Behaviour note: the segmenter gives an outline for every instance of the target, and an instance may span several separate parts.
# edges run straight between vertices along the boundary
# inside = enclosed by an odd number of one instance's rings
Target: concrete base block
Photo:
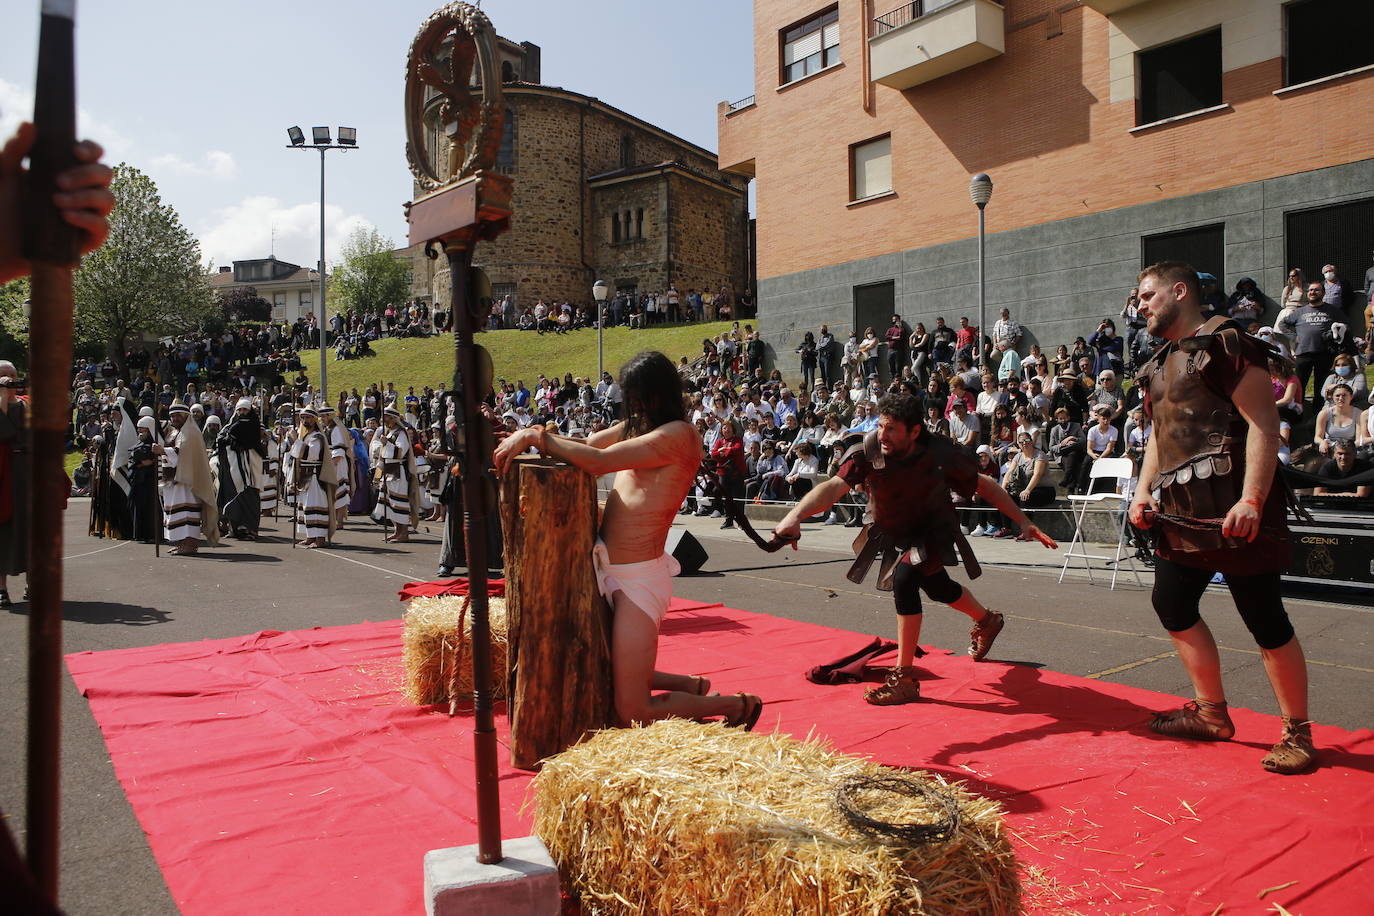
[[[495,865],[478,864],[476,845],[427,851],[424,860],[425,905],[428,916],[546,916],[558,916],[561,906],[559,873],[544,845],[536,836],[503,840],[503,861]]]

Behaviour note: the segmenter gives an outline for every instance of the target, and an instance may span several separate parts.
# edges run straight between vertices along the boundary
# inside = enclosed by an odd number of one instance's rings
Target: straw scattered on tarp
[[[578,896],[587,913],[647,916],[676,913],[723,913],[759,916],[874,914],[1009,914],[1019,912],[1021,893],[1017,859],[1004,829],[1001,806],[931,774],[892,769],[836,752],[817,740],[797,741],[783,735],[747,733],[721,725],[669,719],[641,728],[606,730],[546,762],[531,788],[535,830],[558,864],[565,886]],[[848,808],[859,804],[870,821],[903,826],[948,823],[951,807],[957,814],[947,840],[908,842],[856,828],[837,803],[837,793],[847,784]],[[922,792],[891,791],[893,778],[920,783]],[[865,782],[874,788],[856,793],[852,787]]]
[[[471,641],[472,615],[470,609],[465,617],[461,646],[457,637],[457,626],[466,596],[445,595],[434,597],[410,599],[404,617],[402,652],[405,670],[405,697],[411,703],[426,705],[450,702],[452,688],[460,700],[472,698]],[[489,597],[488,616],[491,638],[492,688],[494,700],[505,698],[508,642],[505,598]]]

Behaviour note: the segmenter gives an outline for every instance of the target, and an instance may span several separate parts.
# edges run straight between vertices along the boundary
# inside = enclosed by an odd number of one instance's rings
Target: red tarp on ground
[[[679,600],[664,623],[660,668],[709,675],[724,693],[748,689],[768,700],[759,728],[828,737],[841,749],[889,764],[938,771],[1004,803],[1015,844],[1025,863],[1055,882],[1031,889],[1037,911],[1214,913],[1262,912],[1279,903],[1296,913],[1351,913],[1369,906],[1368,884],[1358,876],[1374,848],[1374,733],[1316,727],[1325,762],[1315,774],[1284,778],[1263,773],[1257,762],[1279,731],[1275,718],[1235,709],[1237,740],[1221,744],[1187,744],[1158,739],[1142,728],[1152,712],[1177,705],[1174,697],[1015,664],[971,661],[937,650],[921,662],[931,674],[920,704],[877,709],[861,702],[862,685],[826,687],[806,682],[801,672],[862,645],[863,637],[813,625]],[[476,842],[470,718],[407,706],[401,697],[400,622],[396,621],[68,656],[68,665],[105,735],[113,762],[177,903],[185,913],[416,913],[422,910],[421,868],[425,850]],[[518,813],[530,776],[506,768],[501,781],[504,836],[528,835],[530,821]]]

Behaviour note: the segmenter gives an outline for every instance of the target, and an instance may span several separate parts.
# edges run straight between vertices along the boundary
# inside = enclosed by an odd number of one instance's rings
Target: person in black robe
[[[128,513],[131,520],[130,534],[132,539],[151,544],[158,535],[163,520],[158,492],[158,460],[152,449],[156,420],[151,417],[143,417],[138,422],[138,444],[131,450],[127,467],[130,489],[127,498]]]
[[[244,540],[256,540],[261,520],[260,483],[267,451],[264,428],[249,399],[243,397],[236,403],[235,414],[220,433],[215,443],[218,460],[219,507],[222,522],[228,526],[234,537]]]

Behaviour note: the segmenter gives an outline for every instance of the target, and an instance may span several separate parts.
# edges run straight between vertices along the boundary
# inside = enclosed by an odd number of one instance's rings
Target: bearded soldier
[[[417,473],[412,442],[408,432],[401,423],[401,413],[393,406],[388,406],[383,413],[384,426],[376,432],[371,443],[370,456],[378,486],[378,500],[371,516],[378,522],[390,522],[395,525],[395,531],[387,537],[388,541],[402,543],[409,540],[408,528],[415,524],[419,502]]]
[[[339,418],[334,408],[326,404],[318,409],[322,432],[328,437],[337,481],[334,502],[335,521],[336,527],[341,527],[347,521],[351,499],[352,463],[352,448],[353,442],[351,434]]]
[[[171,553],[183,556],[196,555],[201,538],[212,544],[218,543],[218,517],[215,492],[201,431],[191,419],[189,410],[184,403],[176,401],[169,408],[170,421],[162,429],[162,441],[153,445],[153,452],[161,456],[163,511],[167,540],[172,546]]]
[[[1260,762],[1268,771],[1291,775],[1311,768],[1317,760],[1307,708],[1307,672],[1304,653],[1283,604],[1280,578],[1290,561],[1286,490],[1278,472],[1279,421],[1267,366],[1274,349],[1222,316],[1204,321],[1197,272],[1181,262],[1160,262],[1139,274],[1140,314],[1148,319],[1147,332],[1167,341],[1141,370],[1139,380],[1153,427],[1130,508],[1130,521],[1139,527],[1154,527],[1160,536],[1153,589],[1153,607],[1172,640],[1195,691],[1195,698],[1176,711],[1155,715],[1151,730],[1172,738],[1215,741],[1231,740],[1236,730],[1228,712],[1218,647],[1198,607],[1214,572],[1222,572],[1238,612],[1256,642],[1283,718],[1280,739]]]
[[[256,540],[261,517],[260,488],[264,475],[263,460],[267,453],[262,426],[249,398],[240,398],[236,403],[233,417],[220,433],[216,442],[219,476],[219,506],[222,517],[237,539]]]
[[[300,424],[297,431],[297,440],[292,448],[292,483],[298,514],[298,522],[303,531],[303,536],[298,545],[308,549],[324,546],[333,529],[333,489],[335,485],[334,466],[327,439],[320,429],[318,412],[311,406],[299,411]]]

